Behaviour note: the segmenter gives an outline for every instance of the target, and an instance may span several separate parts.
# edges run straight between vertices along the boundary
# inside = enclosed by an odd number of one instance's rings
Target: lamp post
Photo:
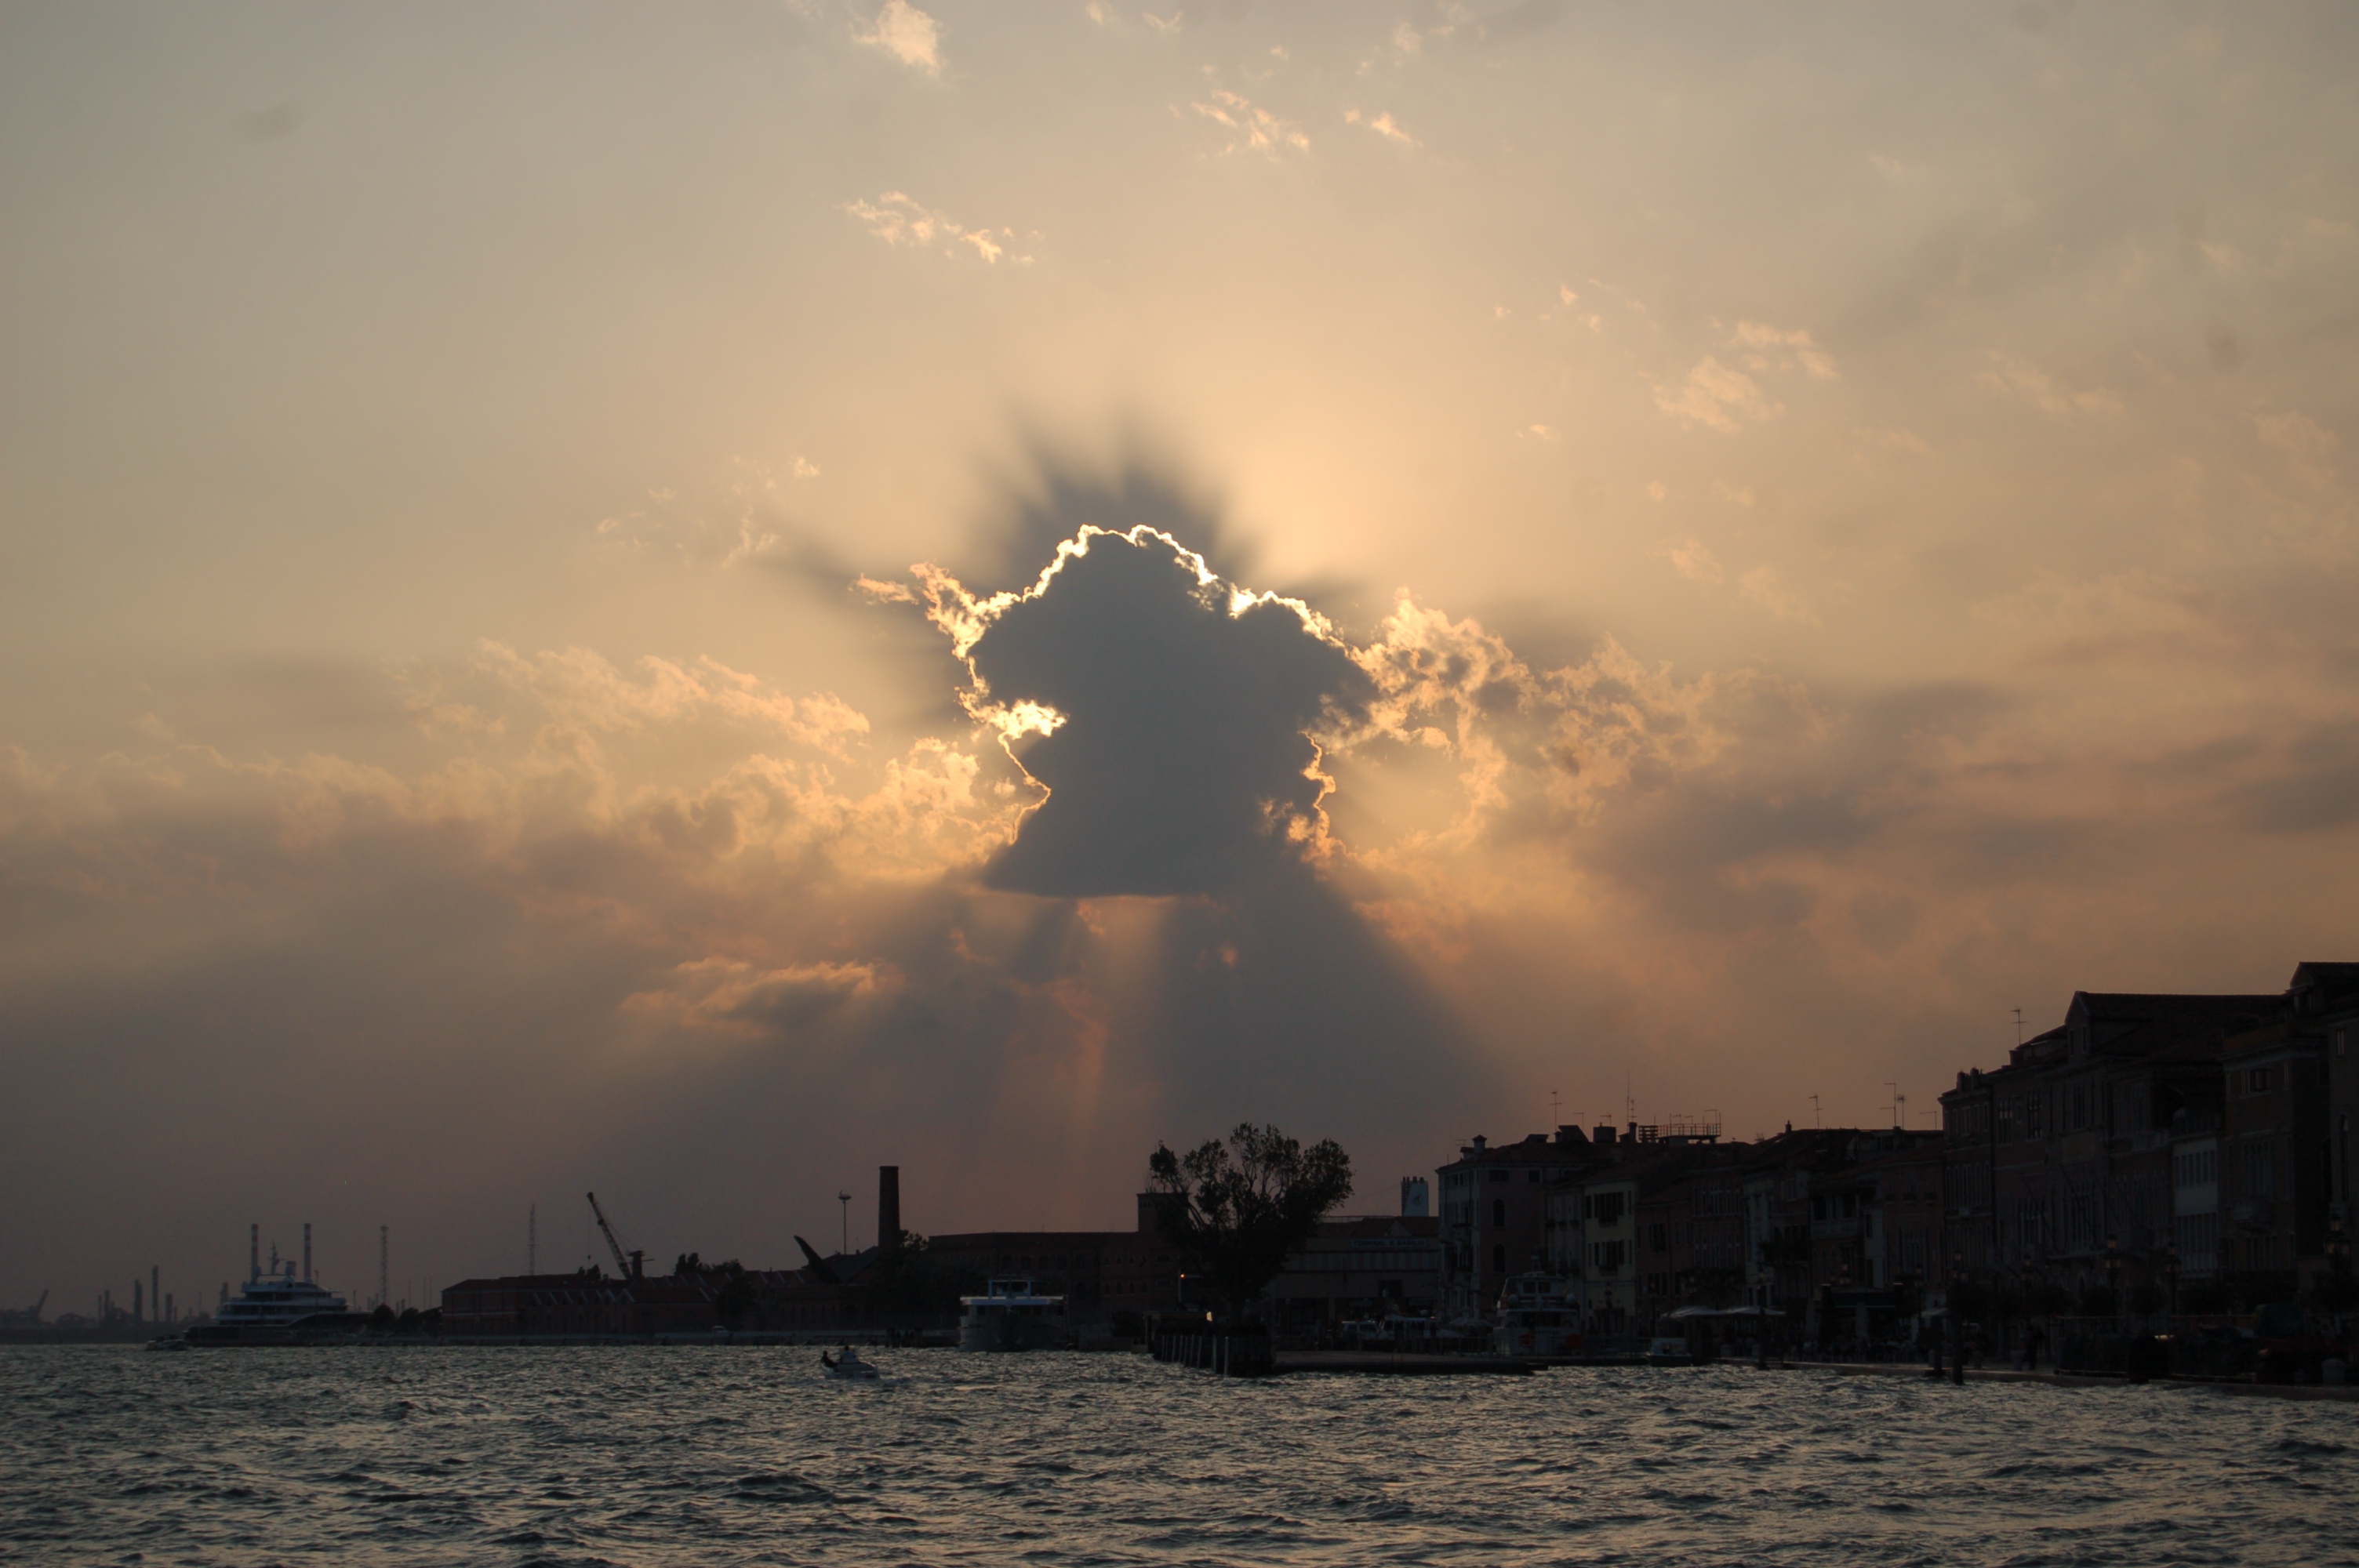
[[[2177,1250],[2173,1248],[2166,1250],[2161,1267],[2168,1292],[2169,1314],[2173,1320],[2180,1314],[2177,1292],[2181,1265]]]

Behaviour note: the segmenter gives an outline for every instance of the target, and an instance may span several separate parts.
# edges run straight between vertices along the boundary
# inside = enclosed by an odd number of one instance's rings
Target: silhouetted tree
[[[1315,1235],[1319,1220],[1350,1195],[1353,1188],[1349,1157],[1332,1139],[1306,1148],[1274,1127],[1242,1124],[1225,1141],[1213,1140],[1181,1156],[1159,1143],[1149,1162],[1150,1188],[1168,1196],[1159,1218],[1166,1236],[1188,1253],[1232,1318],[1243,1318],[1247,1306],[1282,1271],[1286,1258]]]
[[[742,1265],[736,1259],[717,1265],[702,1266],[705,1271],[723,1275],[723,1281],[714,1296],[714,1307],[717,1314],[725,1325],[734,1330],[757,1303],[756,1292]]]

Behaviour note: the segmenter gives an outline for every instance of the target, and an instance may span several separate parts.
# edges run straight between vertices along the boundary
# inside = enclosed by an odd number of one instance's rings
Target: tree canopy
[[[1319,1220],[1349,1196],[1353,1189],[1349,1155],[1331,1139],[1306,1148],[1274,1127],[1242,1124],[1224,1141],[1215,1139],[1182,1155],[1159,1143],[1149,1162],[1150,1189],[1167,1195],[1160,1220],[1165,1234],[1185,1251],[1232,1318],[1242,1318],[1249,1303],[1279,1274],[1287,1257],[1314,1236]]]

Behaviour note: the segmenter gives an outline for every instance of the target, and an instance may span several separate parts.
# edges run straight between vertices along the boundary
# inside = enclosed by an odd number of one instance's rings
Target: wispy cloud
[[[1706,585],[1716,585],[1723,579],[1723,571],[1714,553],[1701,541],[1691,538],[1680,543],[1662,547],[1658,553],[1669,560],[1674,570],[1683,579]]]
[[[2102,387],[2082,384],[2068,377],[2050,373],[2032,362],[2017,359],[2001,351],[1991,351],[1989,356],[1995,368],[1982,373],[1980,379],[1984,385],[2028,402],[2049,414],[2113,416],[2123,413],[2123,403],[2114,392]]]
[[[874,204],[861,199],[843,204],[842,210],[858,219],[877,237],[891,245],[929,249],[939,243],[942,254],[955,256],[964,245],[986,264],[996,263],[1017,238],[1013,229],[968,228],[944,211],[929,209],[900,191],[886,191]],[[1035,258],[1027,253],[1013,256],[1015,265],[1030,265]],[[1037,232],[1025,237],[1037,240]]]
[[[1408,147],[1417,147],[1422,144],[1398,125],[1389,112],[1381,113],[1372,117],[1364,117],[1358,108],[1350,108],[1344,112],[1343,118],[1347,124],[1364,126],[1376,135]]]
[[[1814,625],[1820,624],[1820,617],[1807,600],[1786,585],[1772,567],[1761,564],[1748,569],[1739,578],[1738,591],[1743,598],[1779,618]]]
[[[884,49],[906,64],[936,77],[940,74],[940,29],[935,18],[904,0],[886,0],[869,30],[857,36],[857,41]]]
[[[1768,421],[1783,411],[1783,405],[1769,398],[1749,374],[1722,363],[1715,355],[1707,354],[1677,385],[1654,389],[1658,408],[1686,424],[1699,424],[1724,433],[1734,433],[1747,424]]]
[[[1274,158],[1288,148],[1307,153],[1311,143],[1299,124],[1254,103],[1236,92],[1216,87],[1210,89],[1211,103],[1192,100],[1190,107],[1200,115],[1226,128],[1231,134],[1223,152],[1255,151]]]
[[[1796,363],[1816,379],[1835,379],[1838,373],[1833,359],[1814,344],[1810,332],[1801,330],[1783,330],[1759,323],[1741,320],[1730,341],[1747,350],[1748,367],[1763,371]]]

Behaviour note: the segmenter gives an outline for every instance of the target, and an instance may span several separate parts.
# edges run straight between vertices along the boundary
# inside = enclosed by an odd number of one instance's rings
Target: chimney
[[[260,1269],[258,1230],[258,1221],[250,1225],[250,1281],[258,1281],[260,1277]]]
[[[1611,1146],[1616,1141],[1616,1130],[1611,1124],[1601,1124],[1594,1129],[1593,1141],[1599,1146]]]
[[[307,1282],[312,1281],[311,1239],[311,1223],[307,1221],[303,1226],[302,1276]]]
[[[879,1169],[879,1187],[877,1232],[880,1248],[890,1250],[899,1249],[901,1234],[898,1171],[897,1165],[881,1165]]]

